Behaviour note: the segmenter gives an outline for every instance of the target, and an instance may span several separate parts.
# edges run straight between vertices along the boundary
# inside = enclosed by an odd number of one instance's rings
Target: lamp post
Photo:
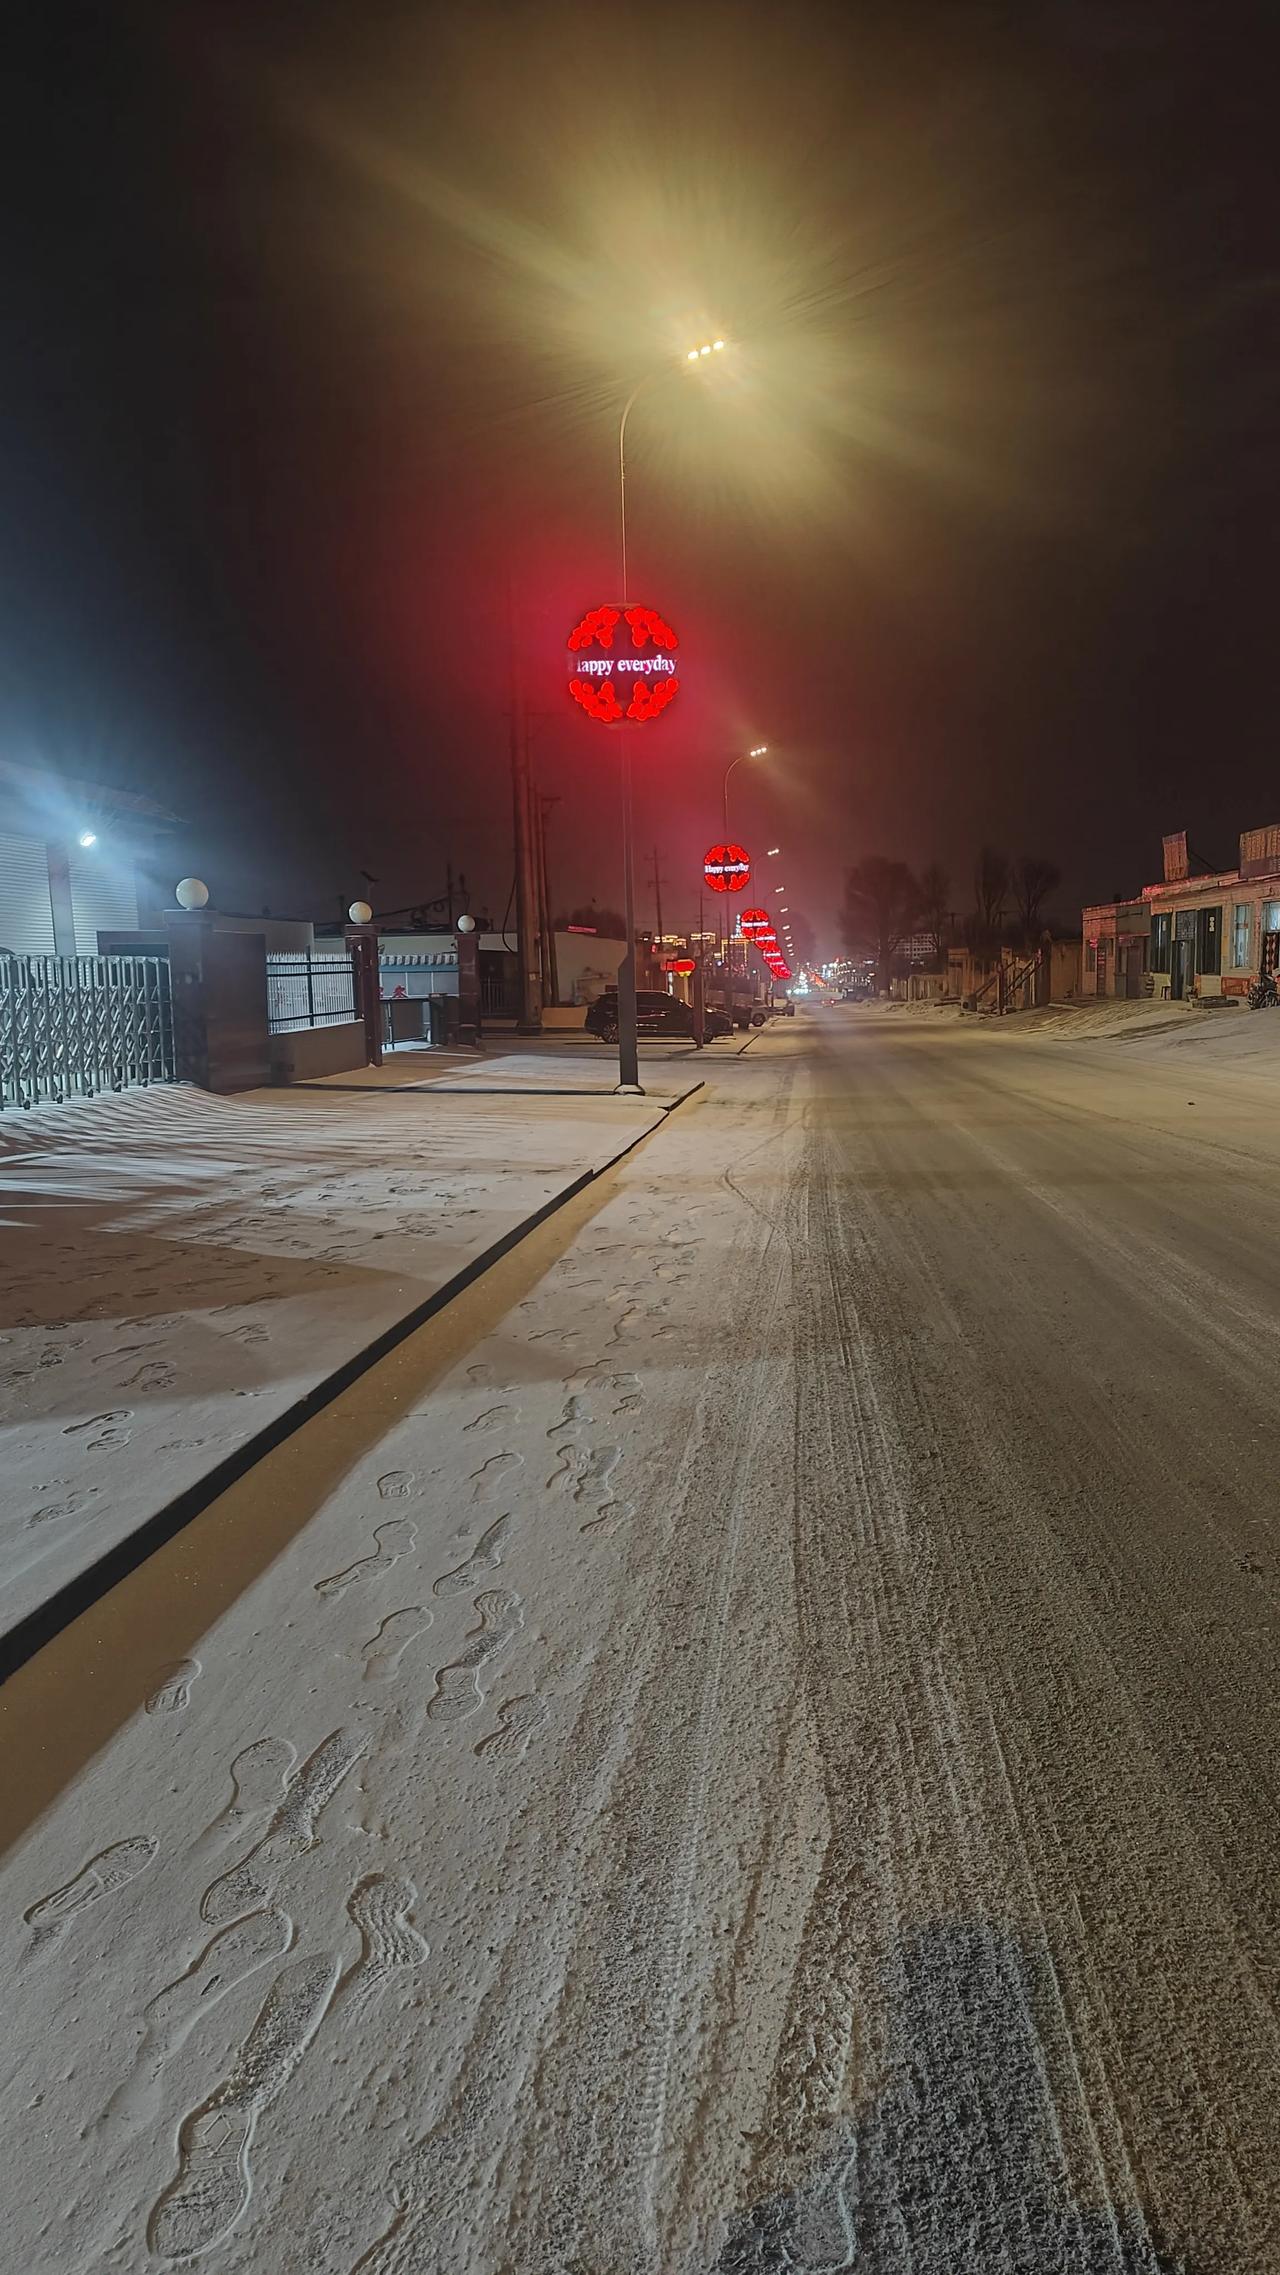
[[[619,1092],[644,1095],[639,1080],[636,999],[635,895],[632,806],[631,751],[624,731],[620,771],[625,933],[625,952],[618,973]],[[618,438],[619,522],[622,611],[629,605],[626,503],[626,433],[631,412],[642,391],[665,373],[657,371],[644,375],[632,389],[620,413]],[[726,342],[717,340],[689,350],[685,361],[694,365],[723,351]],[[625,729],[629,721],[618,722]]]
[[[756,746],[730,761],[724,772],[722,790],[723,841],[727,844],[729,840],[729,784],[731,775],[740,764],[765,756],[769,746]],[[732,964],[731,937],[726,930],[725,943],[725,958],[726,972],[729,976],[729,991],[732,995],[731,976]],[[729,913],[726,908],[726,927]]]

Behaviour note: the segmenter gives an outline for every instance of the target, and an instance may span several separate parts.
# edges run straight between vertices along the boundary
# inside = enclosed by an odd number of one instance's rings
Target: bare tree
[[[974,874],[975,916],[975,941],[986,948],[994,948],[999,944],[1003,929],[1011,885],[1010,863],[1006,854],[989,844],[981,848]]]
[[[841,925],[846,945],[852,950],[869,951],[875,958],[877,991],[883,993],[887,991],[893,957],[920,917],[921,886],[906,864],[874,854],[854,866],[847,874]]]
[[[1042,926],[1043,903],[1061,882],[1061,870],[1050,860],[1023,854],[1015,864],[1010,875],[1018,927],[1023,945],[1029,948],[1039,936]]]
[[[922,873],[920,880],[920,915],[923,926],[933,939],[935,960],[941,965],[947,944],[951,882],[948,872],[937,863],[931,863]]]

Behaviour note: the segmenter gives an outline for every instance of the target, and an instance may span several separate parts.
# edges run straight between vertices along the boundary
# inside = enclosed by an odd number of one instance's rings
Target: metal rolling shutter
[[[0,947],[20,955],[46,955],[54,953],[54,931],[45,843],[36,838],[0,833]]]
[[[109,853],[73,854],[70,859],[70,880],[77,954],[90,955],[98,953],[98,931],[131,931],[138,925],[135,879],[131,865],[113,861]]]

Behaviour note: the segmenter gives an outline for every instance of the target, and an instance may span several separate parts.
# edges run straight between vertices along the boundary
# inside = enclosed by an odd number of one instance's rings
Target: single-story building
[[[1185,831],[1165,836],[1162,881],[1144,887],[1139,900],[1106,904],[1083,911],[1084,992],[1105,995],[1144,993],[1158,997],[1207,1000],[1243,998],[1261,971],[1275,971],[1280,963],[1280,827],[1280,823],[1242,832],[1236,868],[1192,875]],[[1142,957],[1141,978],[1134,984],[1139,953]]]
[[[1083,910],[1082,965],[1081,991],[1085,996],[1138,998],[1144,993],[1150,920],[1148,904],[1141,898],[1094,905]]]
[[[99,933],[132,932],[148,919],[151,893],[140,871],[154,862],[157,845],[173,819],[162,808],[143,797],[0,759],[0,950],[17,956],[92,955],[99,951]]]

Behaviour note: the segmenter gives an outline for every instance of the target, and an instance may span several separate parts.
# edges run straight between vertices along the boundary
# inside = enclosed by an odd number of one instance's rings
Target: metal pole
[[[656,911],[657,937],[659,944],[663,937],[663,925],[659,849],[655,846],[653,850],[654,874],[654,887]]]
[[[535,927],[536,893],[531,836],[527,726],[517,672],[513,621],[512,632],[511,757],[513,804],[513,833],[516,889],[519,1005],[516,1032],[525,1036],[541,1033],[541,991],[535,964]]]
[[[644,1095],[639,1083],[635,961],[635,905],[632,818],[630,741],[624,730],[621,742],[622,843],[624,875],[624,902],[626,937],[624,957],[618,971],[619,1043],[619,1091]]]
[[[550,987],[549,1002],[554,1004],[558,1003],[558,967],[554,921],[551,909],[547,847],[547,821],[549,810],[560,799],[555,795],[539,795],[539,853],[543,898],[547,927],[547,969]]]
[[[620,418],[618,443],[619,455],[619,505],[620,555],[622,605],[625,609],[629,595],[628,586],[626,498],[625,433],[630,412],[645,382],[641,380],[633,389],[624,406]]]
[[[533,833],[533,851],[538,907],[538,936],[541,1001],[544,1007],[555,1001],[551,987],[549,922],[545,860],[545,799],[535,783],[531,788],[531,798]]]
[[[621,753],[622,835],[626,937],[624,955],[618,974],[619,1057],[619,1090],[644,1095],[639,1081],[636,1005],[634,854],[632,836],[631,767],[630,746],[623,721]],[[620,607],[625,611],[628,604],[625,437],[629,414],[645,381],[640,381],[632,391],[623,408],[619,424],[619,520],[621,587]]]

